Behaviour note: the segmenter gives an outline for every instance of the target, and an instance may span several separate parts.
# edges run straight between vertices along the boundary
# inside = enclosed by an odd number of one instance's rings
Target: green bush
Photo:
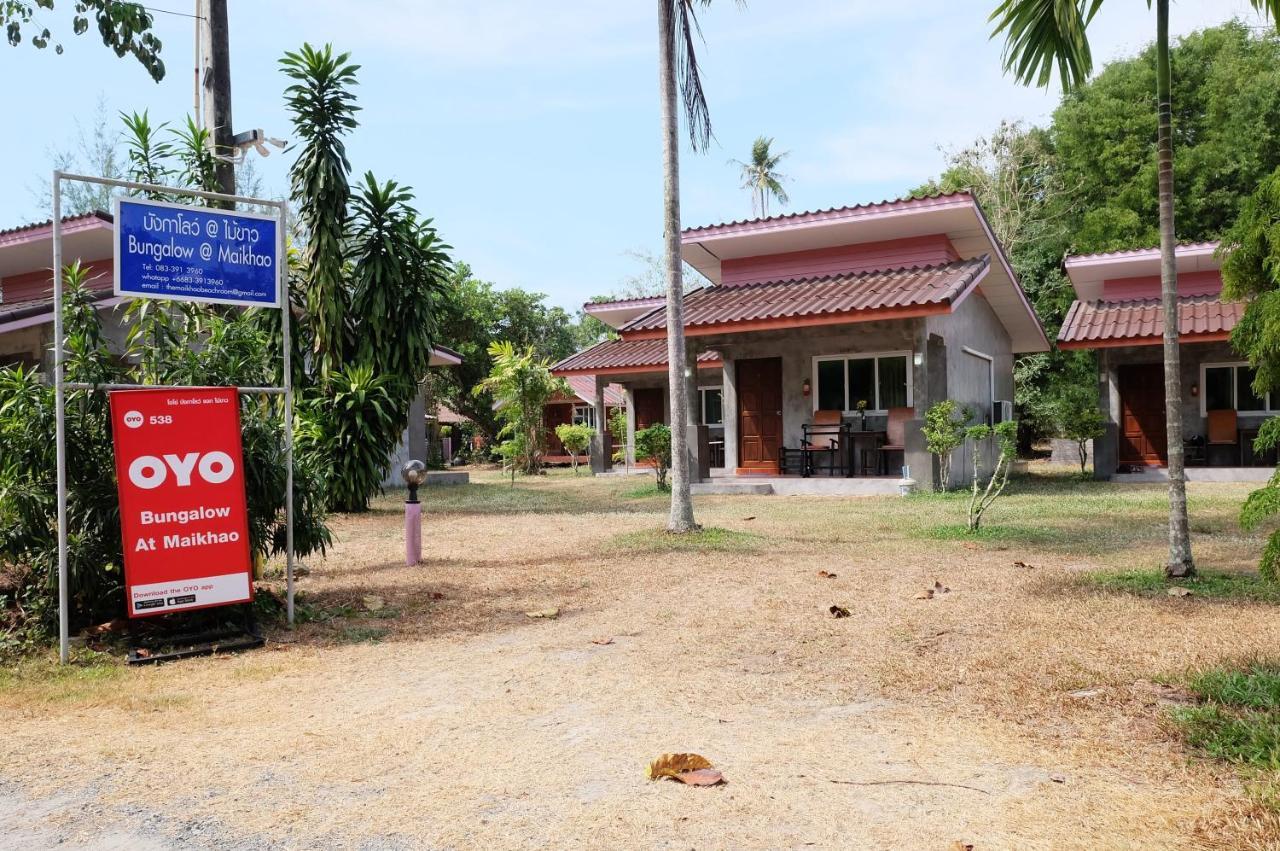
[[[595,429],[583,424],[562,423],[556,426],[555,431],[557,437],[566,450],[570,453],[573,471],[576,476],[578,470],[578,456],[589,450],[590,444],[596,433]]]
[[[653,462],[656,478],[656,483],[659,489],[666,490],[669,486],[667,478],[671,463],[671,431],[665,424],[657,423],[635,433],[636,456],[638,460],[645,460]]]
[[[260,328],[252,312],[221,312],[218,308],[187,304],[180,307],[154,302],[138,322],[143,329],[124,367],[105,348],[97,313],[85,288],[85,271],[75,263],[65,269],[66,296],[64,315],[67,337],[67,377],[68,381],[142,383],[153,378],[163,382],[217,386],[269,384],[277,354],[272,336]],[[36,373],[18,368],[0,370],[0,541],[0,569],[10,577],[1,606],[14,608],[22,630],[48,635],[57,627],[57,557],[55,421],[54,387]],[[124,609],[119,511],[107,393],[74,389],[67,394],[66,419],[69,548],[68,559],[72,626],[76,628],[120,616]],[[251,550],[264,556],[285,550],[284,506],[286,474],[283,445],[281,397],[243,396],[240,407]],[[320,467],[301,456],[295,465],[295,546],[299,556],[323,551],[332,539],[324,520],[325,502]],[[203,330],[203,345],[195,349],[160,331],[176,322]],[[156,342],[142,357],[143,340]]]
[[[953,451],[964,443],[966,426],[972,418],[972,411],[953,400],[947,399],[934,404],[926,411],[924,425],[921,430],[926,440],[926,449],[938,459],[939,476],[934,490],[943,491],[948,489],[950,478],[951,458]]]

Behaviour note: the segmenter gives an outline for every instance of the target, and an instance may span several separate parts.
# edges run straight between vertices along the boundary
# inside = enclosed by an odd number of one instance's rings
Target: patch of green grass
[[[670,497],[670,489],[660,489],[653,481],[646,484],[624,491],[620,494],[623,498],[630,499],[641,499],[659,497]]]
[[[120,659],[110,654],[83,648],[73,648],[70,664],[60,665],[55,651],[24,657],[11,666],[0,667],[0,693],[18,693],[47,702],[73,701],[96,692],[108,686],[126,671]]]
[[[1061,531],[1045,526],[1027,526],[996,522],[990,522],[971,532],[964,523],[938,525],[922,527],[915,531],[916,536],[931,540],[983,541],[990,542],[1029,545],[1039,545],[1058,542],[1062,535]]]
[[[1194,577],[1175,580],[1167,579],[1160,568],[1122,571],[1101,571],[1085,574],[1081,580],[1085,585],[1113,593],[1126,593],[1144,597],[1166,596],[1169,587],[1186,587],[1196,596],[1215,599],[1238,600],[1272,603],[1280,602],[1280,585],[1268,581],[1254,573],[1231,573],[1201,569]]]
[[[364,643],[378,643],[388,634],[389,630],[380,627],[362,626],[346,626],[337,631],[337,637],[340,642],[345,644]]]
[[[617,548],[630,552],[668,553],[673,552],[753,552],[761,550],[765,540],[761,535],[714,527],[706,527],[694,532],[676,535],[663,530],[644,530],[626,533],[616,536],[612,542]]]
[[[1244,707],[1251,709],[1280,710],[1280,665],[1256,660],[1244,668],[1232,669],[1209,669],[1193,675],[1188,684],[1189,689],[1204,701]]]
[[[1206,757],[1265,772],[1280,772],[1280,662],[1257,660],[1237,666],[1208,669],[1194,673],[1187,680],[1187,687],[1200,701],[1199,705],[1171,710],[1170,719],[1188,745]],[[1274,786],[1275,777],[1271,777],[1268,785]]]

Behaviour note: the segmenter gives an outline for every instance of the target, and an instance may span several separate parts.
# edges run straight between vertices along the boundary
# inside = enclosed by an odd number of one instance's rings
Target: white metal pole
[[[69,599],[65,416],[63,303],[61,209],[61,190],[62,172],[54,170],[52,176],[52,232],[53,252],[54,344],[57,515],[58,535],[59,652],[60,661],[63,665],[69,661]]]
[[[288,286],[287,262],[284,233],[287,216],[287,202],[281,200],[278,204],[279,213],[277,227],[277,272],[282,314],[284,409],[286,480],[285,512],[286,516],[286,598],[287,622],[291,627],[294,623],[295,598],[294,579],[294,531],[293,508],[294,475],[293,464],[293,390],[291,358],[291,304]]]

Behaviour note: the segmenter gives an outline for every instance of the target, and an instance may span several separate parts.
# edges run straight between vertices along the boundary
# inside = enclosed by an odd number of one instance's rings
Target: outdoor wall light
[[[803,380],[802,389],[802,393],[804,397],[809,397],[811,393],[811,381],[807,378]]]
[[[923,353],[918,351],[913,354],[913,365],[918,367],[923,364]]]
[[[1190,394],[1193,398],[1198,397],[1199,389],[1198,384],[1194,383],[1190,386]]]

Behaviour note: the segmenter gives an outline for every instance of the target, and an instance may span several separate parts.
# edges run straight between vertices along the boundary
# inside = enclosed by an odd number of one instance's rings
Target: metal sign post
[[[69,658],[69,600],[65,406],[67,389],[99,390],[142,389],[171,385],[108,384],[102,385],[65,381],[65,345],[63,315],[63,269],[61,195],[63,181],[74,181],[168,196],[176,195],[274,208],[276,215],[248,214],[138,200],[116,199],[116,229],[120,225],[119,210],[121,203],[173,207],[190,212],[206,229],[218,214],[273,220],[275,224],[275,284],[274,305],[258,293],[256,298],[226,298],[200,291],[201,282],[183,281],[191,286],[189,292],[180,297],[186,300],[276,306],[282,310],[281,323],[283,342],[283,380],[281,386],[235,387],[238,394],[282,395],[286,468],[285,518],[286,522],[286,607],[288,624],[294,623],[293,440],[293,391],[291,353],[291,316],[284,245],[287,202],[74,174],[54,170],[52,178],[52,227],[54,286],[54,365],[56,422],[59,624],[60,661],[65,664]],[[113,244],[117,292],[130,297],[169,297],[158,291],[153,296],[140,289],[122,290],[120,249]],[[213,231],[205,232],[212,239]]]

